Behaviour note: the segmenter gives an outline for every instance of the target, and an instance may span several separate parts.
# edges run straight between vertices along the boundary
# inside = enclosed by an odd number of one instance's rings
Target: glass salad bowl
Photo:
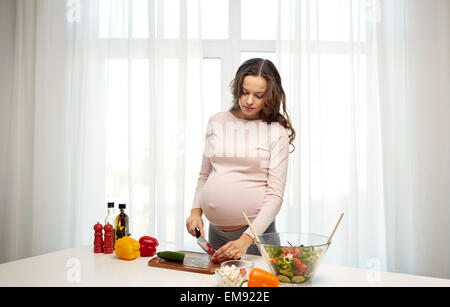
[[[272,267],[281,283],[290,285],[301,284],[309,281],[314,275],[322,258],[325,254],[329,246],[328,237],[316,234],[298,233],[269,233],[258,236],[260,242],[256,244],[262,256],[265,251],[269,257],[267,265]]]

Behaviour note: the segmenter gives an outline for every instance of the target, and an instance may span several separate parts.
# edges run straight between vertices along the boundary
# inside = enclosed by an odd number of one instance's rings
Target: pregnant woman
[[[186,226],[189,233],[195,236],[195,227],[199,228],[203,237],[204,233],[202,214],[210,221],[208,237],[210,243],[216,251],[213,256],[216,260],[237,259],[246,253],[259,255],[258,249],[254,243],[254,237],[245,220],[242,213],[245,212],[252,224],[257,235],[276,231],[275,218],[282,204],[286,181],[288,164],[289,148],[295,137],[295,133],[286,110],[286,100],[279,73],[273,63],[267,59],[256,58],[245,61],[238,69],[234,79],[230,84],[233,96],[233,106],[227,111],[216,113],[209,118],[202,163],[190,216],[186,219]],[[284,114],[279,113],[282,104]]]

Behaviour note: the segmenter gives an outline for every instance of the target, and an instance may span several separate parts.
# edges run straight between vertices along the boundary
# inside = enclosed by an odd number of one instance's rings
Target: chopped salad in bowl
[[[280,282],[286,284],[300,284],[309,281],[313,276],[322,258],[325,254],[329,246],[328,237],[316,234],[294,233],[269,233],[258,236],[260,243],[256,243],[259,250],[263,254],[262,249],[266,250],[270,263],[267,264],[273,267]]]

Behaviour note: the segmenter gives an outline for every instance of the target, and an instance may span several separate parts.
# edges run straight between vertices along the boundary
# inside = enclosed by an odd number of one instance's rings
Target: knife
[[[207,254],[212,255],[216,252],[206,240],[203,236],[202,238],[201,235],[199,228],[195,228],[195,231],[198,245],[204,250]]]

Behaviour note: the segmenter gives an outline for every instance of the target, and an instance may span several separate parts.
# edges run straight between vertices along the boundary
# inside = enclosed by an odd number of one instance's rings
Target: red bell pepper
[[[145,257],[149,257],[153,256],[156,252],[156,248],[159,244],[159,242],[155,238],[148,236],[144,236],[139,239],[140,246],[140,250],[141,256]]]

